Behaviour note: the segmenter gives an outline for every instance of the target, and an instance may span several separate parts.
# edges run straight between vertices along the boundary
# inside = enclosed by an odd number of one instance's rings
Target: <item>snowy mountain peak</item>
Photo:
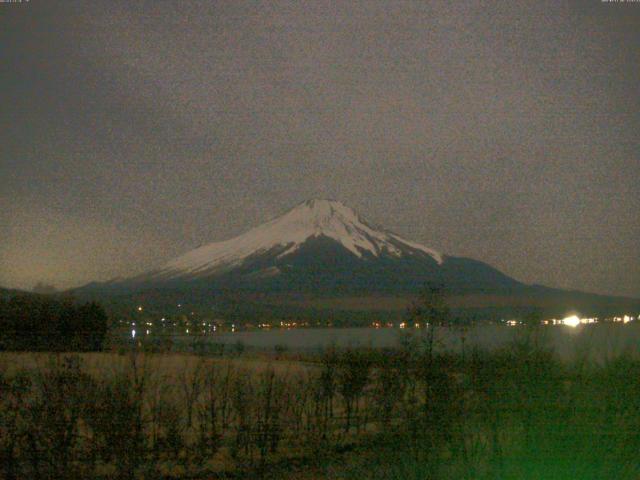
[[[309,238],[326,237],[337,242],[358,258],[378,257],[384,254],[396,257],[427,254],[439,264],[443,262],[442,255],[422,245],[405,240],[393,233],[371,227],[352,209],[337,200],[311,199],[298,205],[283,215],[230,240],[208,244],[187,253],[167,263],[156,275],[163,277],[198,276],[229,270],[242,264],[250,257],[267,253],[275,249],[279,252],[276,259],[280,259],[297,251]]]
[[[311,199],[300,204],[276,220],[282,220],[282,226],[286,225],[292,227],[298,228],[304,226],[304,228],[316,234],[321,234],[326,231],[330,231],[336,228],[339,224],[346,225],[355,225],[363,223],[356,212],[339,201],[319,199]]]

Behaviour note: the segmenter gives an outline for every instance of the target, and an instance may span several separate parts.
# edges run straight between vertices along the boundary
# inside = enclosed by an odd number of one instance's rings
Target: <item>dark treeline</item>
[[[76,304],[71,299],[60,299],[43,295],[20,294],[0,299],[0,350],[39,351],[92,351],[101,350],[108,329],[107,316],[103,308],[97,303]]]
[[[427,339],[416,335],[396,350],[329,350],[300,364],[255,367],[241,358],[224,361],[177,355],[167,365],[166,358],[132,351],[128,356],[104,355],[102,369],[85,367],[81,356],[51,355],[49,363],[22,369],[0,369],[0,478],[251,478],[506,479],[572,478],[589,479],[637,479],[640,472],[640,361],[623,357],[601,366],[579,361],[566,366],[529,338],[496,352],[471,351],[464,357],[431,353]],[[327,473],[304,477],[311,471]]]

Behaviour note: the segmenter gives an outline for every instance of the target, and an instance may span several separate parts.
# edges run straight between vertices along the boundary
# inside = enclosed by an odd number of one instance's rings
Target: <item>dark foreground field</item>
[[[640,479],[640,361],[623,356],[598,365],[577,358],[570,364],[560,362],[532,335],[525,335],[498,351],[434,356],[425,337],[408,338],[397,350],[331,350],[297,360],[242,356],[217,359],[185,355],[121,354],[0,354],[0,479],[94,478],[207,478],[482,479]]]

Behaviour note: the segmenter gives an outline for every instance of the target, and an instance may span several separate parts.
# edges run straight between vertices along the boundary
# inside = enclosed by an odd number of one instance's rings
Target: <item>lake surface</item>
[[[301,328],[288,330],[277,329],[265,331],[253,331],[230,333],[223,333],[207,338],[214,343],[236,344],[240,342],[249,347],[270,349],[281,345],[289,350],[317,350],[331,346],[344,347],[390,347],[397,346],[404,335],[424,335],[423,330],[401,329],[346,328],[342,329],[332,328]],[[636,321],[626,324],[609,324],[581,325],[577,327],[561,326],[543,326],[540,331],[546,345],[550,347],[563,359],[571,359],[584,354],[593,359],[600,361],[612,358],[623,353],[630,353],[640,357],[640,322]],[[466,332],[465,349],[477,347],[484,349],[493,349],[507,345],[525,334],[523,327],[513,327],[493,325],[473,327]],[[460,333],[451,329],[439,328],[436,333],[436,348],[440,350],[461,352],[462,348],[462,339]]]

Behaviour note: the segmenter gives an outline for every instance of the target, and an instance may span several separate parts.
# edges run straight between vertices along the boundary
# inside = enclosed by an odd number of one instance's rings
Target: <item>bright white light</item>
[[[135,338],[136,333],[135,329],[132,329],[131,334],[133,339],[134,338]]]
[[[572,327],[576,327],[580,324],[580,320],[577,316],[573,315],[565,318],[562,320],[562,324]]]
[[[623,323],[625,323],[625,324],[633,320],[633,318],[627,315],[624,315],[623,319]]]
[[[140,313],[143,309],[143,308],[142,306],[138,306],[137,309]]]

